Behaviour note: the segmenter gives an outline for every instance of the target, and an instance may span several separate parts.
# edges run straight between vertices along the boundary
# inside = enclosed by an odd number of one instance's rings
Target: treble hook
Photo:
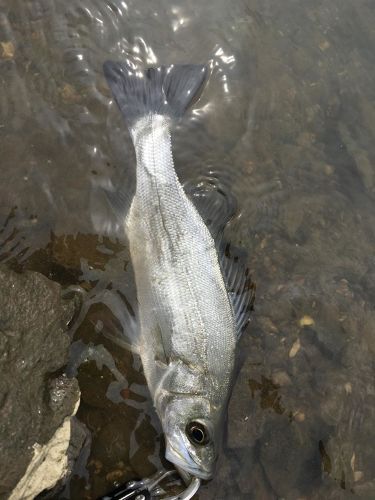
[[[176,471],[171,470],[169,471],[159,471],[149,478],[147,478],[137,481],[132,481],[120,486],[108,494],[101,497],[97,500],[150,500],[158,497],[161,500],[190,500],[198,490],[201,483],[200,479],[195,477],[193,478],[185,473],[183,476],[184,480],[189,484],[184,491],[177,495],[160,498],[160,495],[164,493],[162,489],[157,486],[168,477],[176,474]]]

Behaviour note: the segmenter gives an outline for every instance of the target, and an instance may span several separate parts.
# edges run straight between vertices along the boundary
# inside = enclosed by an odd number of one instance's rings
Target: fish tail
[[[130,129],[140,119],[149,114],[157,114],[177,118],[182,116],[193,101],[197,100],[204,85],[207,75],[207,65],[180,65],[162,66],[138,71],[127,62],[120,63],[118,62],[106,61],[103,66],[104,74],[116,102]]]

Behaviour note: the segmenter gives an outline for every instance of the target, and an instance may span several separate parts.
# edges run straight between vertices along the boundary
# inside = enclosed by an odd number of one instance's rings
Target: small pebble
[[[76,102],[80,100],[80,97],[74,86],[68,83],[67,83],[60,89],[60,93],[62,97],[62,99],[66,102]]]
[[[124,471],[119,469],[116,469],[106,474],[106,480],[109,482],[114,482],[122,479],[124,475]]]
[[[291,384],[291,380],[288,374],[284,371],[277,371],[272,374],[272,379],[273,383],[279,386],[284,386],[289,385]]]
[[[95,325],[95,332],[98,333],[102,331],[104,327],[103,322],[100,320],[98,320]]]
[[[325,164],[324,169],[325,173],[327,176],[331,176],[334,172],[334,170],[335,170],[333,166],[329,164]]]
[[[355,471],[354,474],[354,481],[357,482],[363,479],[364,475],[365,474],[361,471]]]
[[[93,468],[93,473],[97,475],[98,473],[99,475],[102,470],[103,466],[102,461],[93,459],[89,462],[88,466]]]
[[[312,317],[308,316],[309,315],[305,315],[300,319],[299,323],[301,327],[307,326],[311,326],[315,324],[315,322]]]
[[[298,422],[303,422],[305,419],[305,414],[302,412],[298,411],[293,415],[295,420]]]
[[[330,42],[329,44],[328,40],[323,40],[319,43],[319,47],[322,52],[326,51],[330,46]]]
[[[1,42],[2,53],[1,56],[5,59],[12,59],[14,56],[15,52],[15,48],[12,42]]]
[[[290,348],[289,357],[291,358],[295,357],[298,352],[300,349],[301,348],[300,339],[298,338],[294,343],[292,346],[291,350]]]
[[[352,386],[350,382],[346,382],[348,383],[345,383],[344,387],[347,394],[351,394],[352,392]]]
[[[351,298],[353,297],[353,294],[351,290],[350,289],[348,280],[344,279],[340,279],[339,284],[335,292],[346,297]]]

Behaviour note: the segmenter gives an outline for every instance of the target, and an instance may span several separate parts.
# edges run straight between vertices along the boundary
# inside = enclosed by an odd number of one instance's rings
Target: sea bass
[[[218,245],[200,213],[184,191],[175,172],[172,154],[170,130],[171,120],[180,118],[199,93],[207,77],[207,67],[198,65],[177,65],[139,70],[126,63],[109,62],[104,63],[104,75],[129,128],[136,154],[136,189],[122,222],[129,244],[136,283],[139,321],[140,325],[136,348],[140,355],[148,386],[165,435],[166,445],[166,458],[179,468],[198,478],[208,479],[212,477],[223,431],[224,420],[232,383],[235,361],[235,353],[239,334],[247,320],[252,294],[247,276],[227,257],[219,252]]]

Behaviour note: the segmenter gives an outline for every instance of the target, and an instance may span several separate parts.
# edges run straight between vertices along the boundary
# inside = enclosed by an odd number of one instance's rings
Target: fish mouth
[[[165,456],[167,460],[171,462],[176,466],[186,472],[192,476],[205,480],[211,479],[213,475],[213,469],[199,467],[196,465],[191,465],[183,458],[181,454],[176,451],[169,443],[167,443]],[[191,459],[190,455],[189,457],[190,461]]]

